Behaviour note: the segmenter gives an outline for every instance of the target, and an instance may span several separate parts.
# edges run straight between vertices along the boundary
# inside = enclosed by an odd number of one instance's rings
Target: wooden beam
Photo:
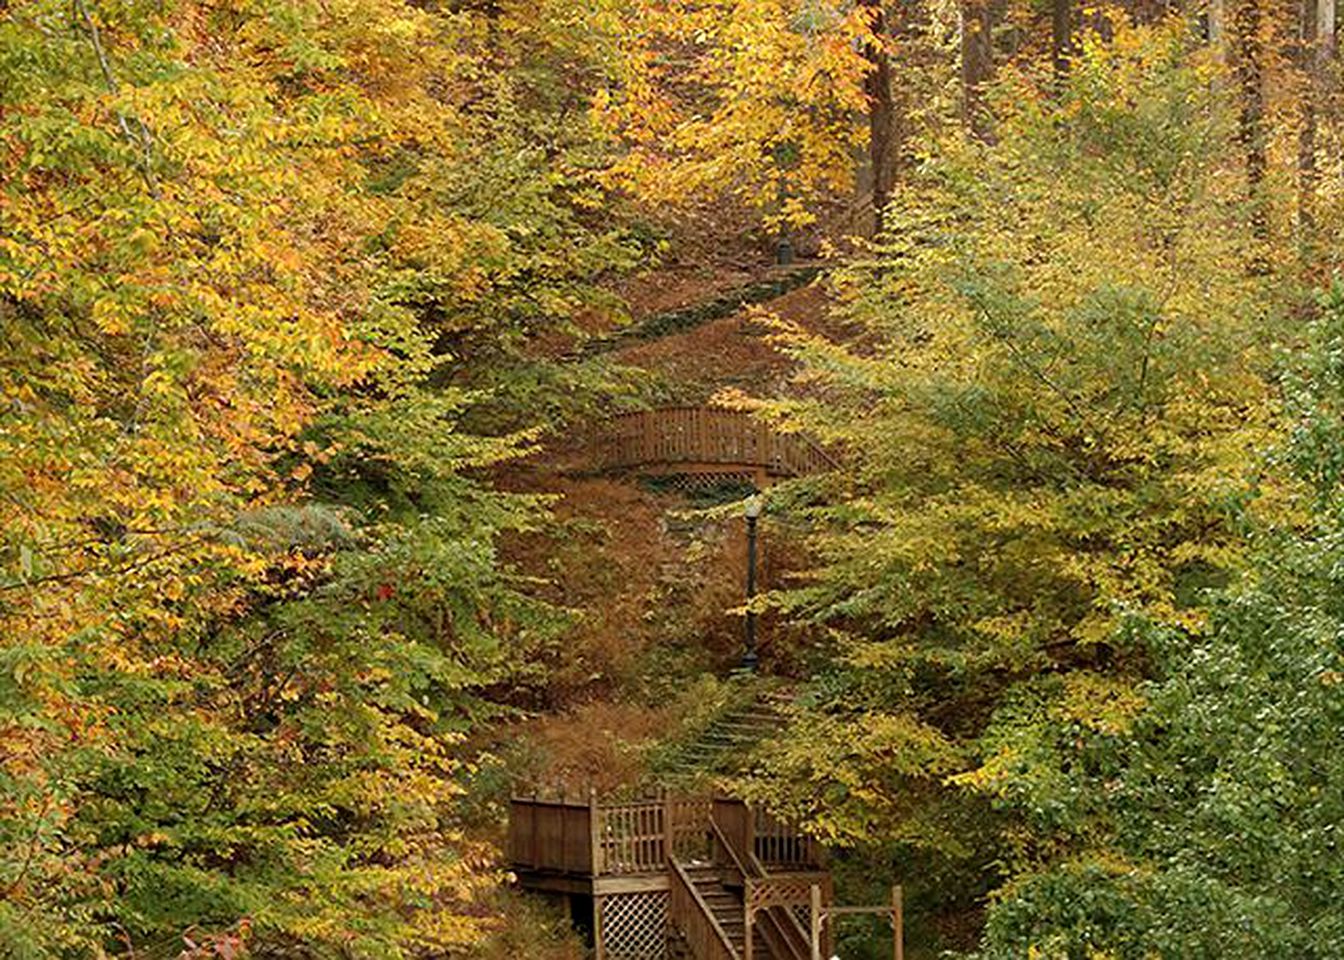
[[[666,891],[669,887],[669,881],[666,872],[654,874],[608,875],[595,878],[590,883],[595,894],[607,895]]]
[[[601,861],[600,811],[598,806],[596,788],[590,787],[588,800],[589,816],[590,872],[595,876],[601,874],[603,865]]]
[[[894,960],[904,960],[904,944],[903,891],[901,885],[893,885],[892,890],[892,915],[894,950]]]
[[[821,941],[821,928],[822,918],[821,908],[822,900],[820,885],[814,884],[810,888],[810,938],[811,960],[822,960]]]
[[[602,921],[602,914],[605,898],[595,895],[593,899],[593,923],[595,960],[606,960],[606,954]]]
[[[580,876],[515,870],[514,874],[520,887],[526,890],[536,892],[591,895],[594,889],[594,882],[592,878]]]

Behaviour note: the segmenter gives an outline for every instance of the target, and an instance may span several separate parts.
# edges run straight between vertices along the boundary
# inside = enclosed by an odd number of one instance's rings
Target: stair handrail
[[[767,908],[764,912],[768,919],[777,926],[781,937],[792,942],[787,945],[794,957],[802,960],[810,955],[811,937],[791,909],[781,908]],[[767,880],[781,876],[767,870],[753,851],[746,851],[747,859],[758,879]]]
[[[679,919],[696,928],[681,930],[691,944],[697,960],[741,960],[740,955],[684,869],[675,859],[669,858],[669,915],[675,925]],[[690,910],[684,901],[688,901],[696,909]],[[697,948],[702,946],[706,948],[704,956]]]
[[[749,957],[752,951],[750,944],[753,924],[748,922],[751,911],[752,889],[757,883],[770,880],[773,876],[750,848],[739,852],[711,811],[710,828],[719,845],[726,851],[731,862],[742,878],[744,888],[743,905],[744,928],[747,939]],[[810,937],[790,909],[783,907],[769,907],[758,911],[763,923],[763,933],[781,949],[788,952],[789,960],[806,960],[810,955]]]
[[[747,868],[717,822],[711,815],[709,822],[712,833],[718,844],[727,854],[732,866],[736,871],[744,886],[750,876]]]

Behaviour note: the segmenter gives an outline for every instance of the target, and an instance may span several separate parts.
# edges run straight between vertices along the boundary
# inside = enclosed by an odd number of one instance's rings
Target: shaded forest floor
[[[578,625],[562,660],[528,719],[499,738],[513,750],[506,761],[511,778],[576,789],[610,788],[639,779],[641,750],[672,730],[685,715],[685,699],[704,699],[706,678],[726,675],[741,652],[742,618],[729,612],[740,605],[746,558],[740,518],[710,515],[715,497],[692,497],[631,476],[598,476],[583,469],[582,439],[592,424],[550,440],[543,452],[511,468],[502,480],[508,488],[555,495],[555,532],[510,544],[510,560],[546,582],[550,600],[577,611]],[[825,328],[827,305],[824,289],[813,282],[767,302],[666,335],[621,345],[608,356],[611,363],[629,368],[638,382],[669,403],[702,404],[728,386],[766,397],[786,391],[793,362],[765,341],[764,310],[816,331]],[[635,320],[688,307],[779,273],[767,266],[749,270],[730,266],[726,269],[675,269],[641,278],[625,289]],[[764,552],[762,570],[781,575],[791,565],[783,544]]]

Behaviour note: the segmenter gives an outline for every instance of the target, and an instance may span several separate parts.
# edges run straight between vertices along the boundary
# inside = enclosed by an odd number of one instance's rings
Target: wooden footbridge
[[[808,925],[813,912],[831,908],[832,880],[816,842],[759,809],[729,798],[662,798],[612,803],[591,795],[585,799],[517,797],[511,801],[509,847],[512,870],[525,889],[568,897],[576,925],[590,931],[597,960],[663,960],[679,956],[703,960],[807,960],[819,951],[829,958],[829,934],[815,934],[816,924]]]
[[[760,488],[777,479],[804,475],[832,468],[834,462],[815,442],[800,434],[778,432],[745,412],[712,407],[673,407],[626,414],[609,420],[593,440],[592,465],[600,471],[620,471],[687,478],[689,483],[707,480],[742,479]]]

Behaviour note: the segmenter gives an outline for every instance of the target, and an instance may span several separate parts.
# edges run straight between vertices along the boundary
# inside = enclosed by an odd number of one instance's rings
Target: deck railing
[[[752,852],[770,870],[810,870],[822,863],[822,853],[819,844],[794,826],[758,808],[752,808],[753,822]]]
[[[594,866],[593,819],[593,803],[531,797],[514,799],[510,806],[508,854],[514,869],[582,875],[592,875]]]
[[[770,870],[803,871],[816,869],[823,865],[822,850],[817,842],[793,825],[770,814],[759,808],[749,806],[737,800],[718,798],[713,801],[713,815],[715,822],[724,834],[744,855],[748,851]]]
[[[812,441],[803,435],[779,433],[745,412],[708,407],[678,407],[632,413],[612,418],[594,440],[594,465],[601,470],[684,467],[691,471],[728,467],[760,470],[772,476],[798,476],[827,469],[834,465],[826,453]]]
[[[619,874],[659,872],[665,869],[670,855],[691,860],[707,852],[706,825],[709,810],[709,800],[670,798],[598,805],[596,839],[598,847],[596,874]]]
[[[670,856],[683,861],[708,860],[713,856],[710,816],[739,851],[749,851],[769,869],[789,871],[816,869],[821,863],[819,845],[794,827],[738,800],[665,796],[633,801],[604,801],[593,795],[584,800],[520,795],[511,800],[509,828],[509,855],[515,869],[592,876],[663,872]]]
[[[806,960],[811,954],[809,938],[797,912],[808,906],[813,885],[820,887],[825,903],[831,900],[831,875],[820,868],[821,852],[815,842],[782,820],[733,799],[715,799],[711,813],[713,837],[718,845],[715,857],[737,876],[744,889],[745,960],[754,960],[753,930],[759,929],[773,956],[782,960]]]
[[[510,805],[509,854],[515,869],[594,876],[665,872],[670,855],[685,861],[709,858],[708,822],[711,804],[710,798],[657,797],[645,800],[606,802],[592,796],[585,801],[514,796]]]

